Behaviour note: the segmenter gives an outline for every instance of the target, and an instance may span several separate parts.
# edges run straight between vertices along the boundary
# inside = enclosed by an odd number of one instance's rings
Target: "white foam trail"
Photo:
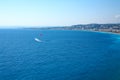
[[[33,39],[38,42],[42,42],[40,39],[36,38]]]

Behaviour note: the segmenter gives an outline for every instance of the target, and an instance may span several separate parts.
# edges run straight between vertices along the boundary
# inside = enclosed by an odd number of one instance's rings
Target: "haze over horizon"
[[[5,26],[7,27],[12,26],[16,27],[25,26],[67,26],[77,24],[81,24],[98,23],[120,23],[120,1],[118,0],[3,0],[1,1],[0,2],[0,28]]]

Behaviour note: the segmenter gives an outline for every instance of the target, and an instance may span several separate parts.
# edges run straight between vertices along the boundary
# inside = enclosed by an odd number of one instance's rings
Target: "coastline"
[[[10,30],[18,29],[16,30],[20,29],[33,30],[60,30],[65,31],[63,30],[74,31],[85,31],[94,32],[101,33],[112,34],[120,36],[120,33],[113,32],[103,31],[99,31],[91,30],[87,30],[77,29],[79,30],[75,29],[51,29],[43,28],[45,29],[39,28],[5,28],[2,30],[9,29],[7,30],[11,29]]]
[[[87,30],[79,30],[82,31],[87,31],[92,32],[103,33],[111,34],[118,35],[120,36],[120,33],[111,32],[99,31]]]

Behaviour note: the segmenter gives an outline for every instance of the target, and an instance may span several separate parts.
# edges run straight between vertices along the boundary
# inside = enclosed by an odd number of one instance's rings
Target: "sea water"
[[[120,80],[120,37],[119,35],[103,33],[96,32],[82,31],[57,30],[44,30],[24,29],[1,29],[0,32],[0,80]],[[35,41],[35,37],[41,40],[43,42],[39,42]]]

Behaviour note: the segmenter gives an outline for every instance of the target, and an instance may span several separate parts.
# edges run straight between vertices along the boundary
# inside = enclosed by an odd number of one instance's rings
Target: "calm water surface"
[[[6,30],[2,29],[0,31],[0,80],[120,80],[120,37],[119,35],[103,33],[94,32],[80,31],[69,31],[49,30],[37,30],[17,29],[4,29]],[[35,38],[39,38],[38,39],[42,40],[42,42],[37,42],[33,39]]]

